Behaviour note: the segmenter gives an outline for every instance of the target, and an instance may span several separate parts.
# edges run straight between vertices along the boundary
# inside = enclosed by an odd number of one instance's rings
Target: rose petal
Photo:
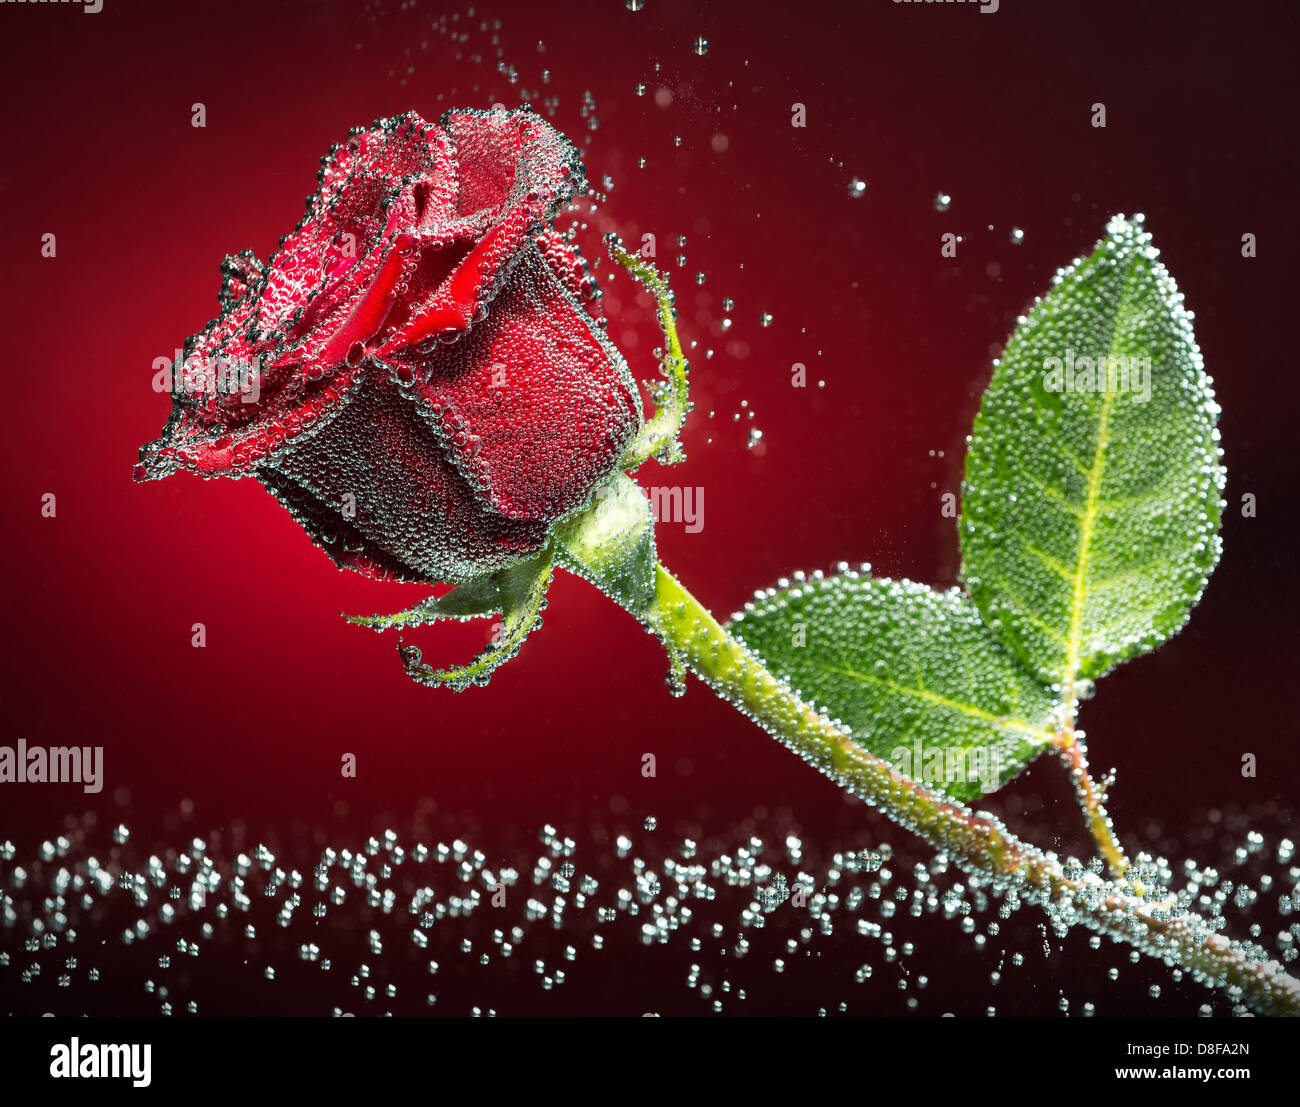
[[[550,522],[585,502],[596,482],[613,470],[640,423],[639,398],[625,362],[546,264],[538,248],[530,242],[520,252],[520,259],[486,319],[476,324],[464,339],[425,358],[395,362],[399,381],[405,371],[411,392],[458,468],[470,479],[479,481],[493,507],[509,518]]]
[[[531,111],[489,112],[453,111],[443,116],[442,122],[455,144],[455,159],[460,171],[455,208],[469,227],[484,226],[478,238],[433,296],[401,298],[388,325],[394,331],[379,348],[381,357],[437,339],[455,338],[481,317],[504,284],[528,237],[551,221],[561,204],[582,189],[583,169],[576,150],[560,133]],[[455,225],[427,233],[425,239],[445,243],[458,239]]]
[[[289,441],[311,432],[328,414],[329,406],[354,385],[365,345],[389,313],[418,221],[454,218],[455,175],[449,138],[412,113],[356,131],[323,159],[318,191],[307,200],[307,214],[264,268],[249,254],[228,258],[223,268],[223,314],[186,343],[186,359],[173,390],[177,406],[160,439],[142,448],[136,480],[163,478],[181,467],[206,475],[243,476]],[[205,382],[229,368],[244,381],[256,373],[256,389],[214,389]],[[255,279],[257,284],[239,298],[234,291]],[[437,173],[437,177],[413,179],[420,172]]]
[[[310,491],[294,483],[272,466],[263,466],[257,475],[265,486],[286,509],[315,545],[326,553],[340,569],[351,569],[373,580],[384,581],[435,583],[391,556],[357,529],[352,522],[340,514],[337,505],[320,500]]]
[[[307,514],[319,534],[325,520],[339,519],[338,541],[348,534],[358,536],[357,552],[409,579],[455,583],[503,567],[541,548],[547,538],[545,525],[503,518],[486,505],[460,472],[452,467],[418,409],[384,376],[373,371],[345,403],[327,428],[310,439],[283,450],[260,474],[269,489],[303,514],[306,502],[313,506]],[[345,564],[331,546],[317,539],[338,564]],[[351,520],[343,514],[348,503],[356,510]]]
[[[535,234],[534,238],[550,269],[573,297],[597,323],[601,323],[604,317],[599,286],[580,252],[553,228],[549,227]]]
[[[228,255],[221,264],[222,285],[218,295],[218,302],[223,312],[228,311],[252,292],[264,277],[265,267],[251,250],[246,249],[235,255]]]
[[[296,228],[284,237],[269,264],[257,325],[278,345],[352,309],[357,297],[365,292],[397,231],[451,218],[454,214],[455,173],[449,138],[413,112],[351,132],[347,143],[333,149],[322,162],[318,190],[307,200],[307,212]],[[423,179],[418,195],[410,186]]]

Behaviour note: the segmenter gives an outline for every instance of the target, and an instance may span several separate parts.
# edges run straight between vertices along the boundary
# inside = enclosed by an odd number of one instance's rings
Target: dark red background
[[[255,481],[130,483],[137,448],[162,427],[169,401],[151,390],[152,365],[215,314],[221,256],[249,246],[264,258],[299,216],[320,156],[353,125],[413,107],[431,119],[448,107],[516,103],[521,86],[560,98],[555,123],[584,147],[589,179],[615,182],[583,242],[595,258],[601,230],[656,234],[694,351],[687,463],[670,472],[648,465],[643,481],[705,488],[705,529],[659,528],[661,558],[721,616],[790,570],[869,559],[879,572],[945,585],[956,580],[956,525],[940,516],[940,494],[959,490],[964,438],[1001,342],[1056,268],[1093,246],[1109,213],[1142,211],[1187,299],[1219,398],[1229,477],[1224,559],[1188,629],[1163,649],[1108,676],[1084,714],[1095,764],[1120,767],[1111,811],[1134,845],[1150,816],[1176,836],[1200,807],[1293,801],[1300,762],[1294,727],[1294,491],[1295,21],[1286,3],[1051,4],[1006,0],[996,15],[957,5],[687,3],[482,4],[450,26],[466,44],[431,29],[440,5],[233,2],[217,6],[108,0],[98,16],[69,5],[0,5],[3,364],[4,650],[0,689],[7,742],[104,744],[108,785],[98,798],[69,785],[4,789],[0,829],[25,855],[88,806],[163,842],[242,818],[251,826],[358,836],[408,818],[422,802],[474,818],[484,850],[553,823],[724,827],[762,807],[785,810],[827,850],[869,816],[697,684],[679,701],[665,691],[663,651],[629,617],[580,581],[557,579],[544,627],[486,689],[456,695],[411,686],[388,639],[342,624],[337,612],[399,610],[422,593],[338,573]],[[998,803],[1043,844],[1079,848],[1079,822],[1056,764],[1040,764]],[[622,277],[607,288],[612,335],[642,378],[652,374],[653,321]],[[486,639],[487,627],[425,631],[418,640],[435,661],[468,655]],[[756,412],[762,447],[746,447],[741,400]],[[945,231],[965,236],[955,262],[938,253]],[[495,33],[521,84],[496,72]],[[339,779],[342,752],[358,754],[359,779]],[[583,90],[595,94],[597,130],[580,117]],[[807,364],[810,388],[790,388],[791,363]],[[1259,755],[1258,779],[1239,776],[1245,751]],[[645,751],[658,755],[658,779],[639,777]],[[1258,518],[1240,518],[1241,493],[1257,495]],[[1242,233],[1258,235],[1258,258],[1241,258]],[[721,332],[722,297],[735,299],[732,330]],[[190,647],[192,623],[207,624],[207,649]],[[57,234],[57,259],[41,258],[42,233]],[[1106,103],[1108,127],[1089,126],[1093,102]],[[807,129],[790,127],[793,102],[807,105]],[[57,518],[40,517],[44,492],[58,495]],[[206,104],[207,128],[190,127],[193,102]],[[677,235],[687,235],[685,268],[672,264]],[[848,195],[853,176],[870,182],[864,198]]]

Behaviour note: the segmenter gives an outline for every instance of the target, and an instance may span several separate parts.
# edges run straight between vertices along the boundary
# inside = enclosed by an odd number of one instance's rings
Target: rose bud
[[[435,127],[413,113],[357,130],[326,156],[305,216],[264,267],[249,253],[226,259],[220,316],[189,340],[173,381],[174,412],[160,440],[143,448],[137,477],[148,480],[184,468],[204,476],[258,477],[337,564],[383,579],[459,582],[509,565],[543,548],[552,523],[585,504],[641,426],[638,396],[624,360],[603,334],[595,287],[580,256],[550,225],[557,209],[582,187],[583,170],[575,149],[550,125],[529,111],[451,112]]]
[[[558,209],[585,188],[583,167],[573,146],[542,118],[522,111],[449,111],[435,127],[412,113],[354,130],[325,156],[303,218],[264,266],[247,250],[224,261],[219,316],[189,340],[172,372],[173,411],[159,440],[142,447],[136,480],[158,479],[184,469],[202,476],[257,477],[337,565],[379,579],[463,584],[452,593],[394,617],[357,620],[379,628],[503,611],[505,636],[473,665],[441,674],[420,665],[418,651],[403,651],[413,677],[462,687],[510,656],[537,619],[555,559],[609,588],[610,571],[626,584],[628,567],[594,566],[590,531],[616,517],[637,531],[627,548],[654,559],[648,512],[632,502],[619,469],[633,467],[675,434],[685,399],[669,432],[648,443],[637,390],[623,358],[605,336],[598,289],[579,253],[552,226]],[[659,288],[661,322],[672,311],[665,288]],[[644,585],[648,570],[642,563],[633,575]],[[574,524],[579,513],[604,523]]]

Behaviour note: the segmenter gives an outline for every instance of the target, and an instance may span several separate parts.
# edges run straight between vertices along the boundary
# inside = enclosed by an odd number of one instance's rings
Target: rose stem
[[[1077,710],[1077,701],[1072,692],[1067,702],[1067,721],[1056,739],[1059,755],[1069,774],[1079,804],[1091,833],[1116,880],[1123,880],[1130,863],[1115,833],[1113,825],[1104,805],[1104,797],[1091,778],[1085,749],[1073,725]],[[1139,895],[1143,893],[1141,884],[1134,882],[1133,886]]]
[[[1200,916],[1119,892],[1096,877],[1068,878],[1056,857],[1014,837],[993,816],[977,813],[923,787],[856,745],[846,733],[792,693],[661,565],[656,566],[655,595],[644,615],[645,623],[715,692],[833,780],[948,855],[966,872],[1044,906],[1052,916],[1081,921],[1093,930],[1184,969],[1206,986],[1228,989],[1229,996],[1261,1014],[1300,1015],[1300,982],[1288,975],[1276,961],[1264,961],[1257,946],[1251,950],[1212,931]]]

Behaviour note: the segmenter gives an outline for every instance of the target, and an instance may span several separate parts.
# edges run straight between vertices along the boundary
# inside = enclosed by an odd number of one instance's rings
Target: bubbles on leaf
[[[1215,425],[1218,409],[1181,295],[1138,219],[1115,218],[1092,255],[1057,273],[1053,289],[1019,320],[981,404],[968,452],[961,524],[963,578],[975,602],[1004,645],[1047,680],[1067,685],[1098,677],[1119,662],[1154,648],[1185,624],[1219,555],[1218,525],[1224,477]]]

